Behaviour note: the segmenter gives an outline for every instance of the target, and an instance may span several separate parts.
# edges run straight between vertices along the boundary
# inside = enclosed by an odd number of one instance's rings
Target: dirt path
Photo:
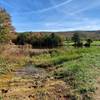
[[[94,96],[94,100],[100,100],[100,77],[98,78],[97,79],[97,84],[96,85],[97,89]]]
[[[69,96],[69,93],[73,93],[70,91],[70,87],[66,85],[66,83],[60,80],[56,80],[47,76],[47,71],[46,73],[45,69],[39,68],[37,68],[33,66],[26,66],[26,67],[18,69],[12,72],[12,77],[8,79],[8,75],[5,77],[7,77],[7,81],[6,79],[3,84],[7,84],[5,85],[4,86],[0,88],[0,97],[3,99],[0,99],[1,100],[71,100],[67,98],[71,98],[71,96]],[[72,97],[73,99],[73,96]]]
[[[33,94],[36,90],[36,89],[41,87],[45,84],[43,84],[45,80],[46,74],[45,70],[40,68],[36,68],[33,66],[25,66],[27,67],[20,68],[16,70],[11,72],[11,78],[8,79],[9,78],[5,74],[5,77],[7,77],[7,79],[6,81],[4,77],[2,80],[4,80],[4,83],[1,84],[6,84],[0,88],[0,97],[1,97],[5,100],[30,100],[28,96],[30,96],[30,94]]]

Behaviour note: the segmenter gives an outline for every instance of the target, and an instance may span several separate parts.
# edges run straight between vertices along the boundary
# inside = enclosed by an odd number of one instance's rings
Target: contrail
[[[23,12],[24,14],[35,13],[43,13],[48,11],[51,10],[55,9],[69,3],[73,1],[74,0],[68,0],[64,2],[54,6],[46,8],[41,10],[28,12]]]
[[[39,13],[43,13],[48,11],[51,10],[55,9],[60,7],[73,1],[74,0],[66,0],[65,2],[58,4],[55,5],[51,7],[45,8],[41,10],[34,11],[26,12],[22,12],[22,14],[26,14]],[[7,3],[2,1],[1,1],[0,2],[5,4],[7,6],[11,8],[14,8]],[[14,14],[21,14],[21,12],[17,13]]]
[[[73,1],[74,0],[68,0],[64,2],[59,4],[52,7],[47,8],[39,11],[37,12],[41,12],[39,13],[43,12],[57,8],[69,3]]]

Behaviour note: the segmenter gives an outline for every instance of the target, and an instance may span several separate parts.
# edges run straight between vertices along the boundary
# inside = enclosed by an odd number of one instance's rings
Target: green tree
[[[91,39],[87,39],[87,43],[90,44],[93,42]]]
[[[73,43],[74,41],[74,45],[72,46],[79,47],[83,47],[83,43],[81,41],[79,33],[74,33],[73,37],[72,38]]]
[[[84,46],[86,47],[90,47],[92,42],[94,42],[90,39],[85,40],[87,41]]]
[[[28,33],[19,33],[17,37],[14,41],[15,44],[20,45],[24,45],[28,43],[29,41],[29,37],[28,39],[29,35]]]
[[[75,42],[75,44],[80,43],[80,38],[79,33],[74,33],[72,39],[73,42]]]
[[[46,45],[49,47],[56,47],[62,45],[62,41],[61,37],[53,33],[52,33],[48,36],[47,37],[45,41]]]

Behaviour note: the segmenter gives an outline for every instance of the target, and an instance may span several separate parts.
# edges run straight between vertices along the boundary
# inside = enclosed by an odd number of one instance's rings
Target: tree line
[[[39,33],[41,34],[37,33],[39,34],[25,33],[20,33],[22,34],[18,34],[17,38],[13,40],[13,44],[14,43],[17,45],[21,45],[30,44],[33,46],[31,47],[38,48],[45,48],[45,47],[49,48],[53,48],[59,46],[61,46],[63,41],[62,42],[62,38],[56,34],[53,33],[49,34],[45,34]]]

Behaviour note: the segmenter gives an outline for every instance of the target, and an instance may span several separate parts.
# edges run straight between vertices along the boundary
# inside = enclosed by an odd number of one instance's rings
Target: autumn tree
[[[14,31],[14,28],[11,23],[11,18],[9,14],[7,13],[5,9],[1,8],[0,9],[0,43],[7,42],[9,42],[11,38],[12,38],[14,34],[13,35]]]

